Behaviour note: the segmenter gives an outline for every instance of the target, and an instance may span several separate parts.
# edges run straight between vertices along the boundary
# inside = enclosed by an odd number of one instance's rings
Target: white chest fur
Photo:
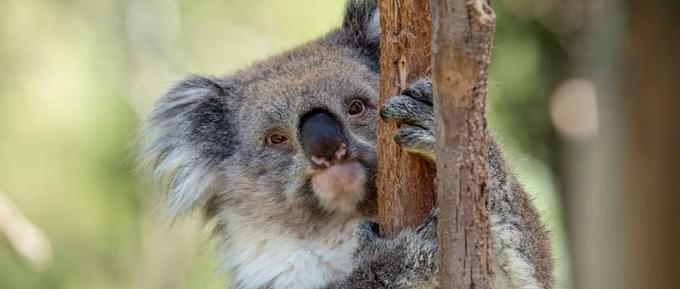
[[[223,264],[231,274],[229,282],[235,289],[267,288],[278,289],[288,288],[305,289],[319,288],[333,280],[341,278],[350,273],[354,266],[353,261],[353,254],[359,245],[353,231],[357,226],[353,224],[339,229],[332,233],[313,239],[303,239],[282,233],[278,230],[267,230],[263,227],[256,230],[250,230],[241,228],[227,239],[225,244]]]

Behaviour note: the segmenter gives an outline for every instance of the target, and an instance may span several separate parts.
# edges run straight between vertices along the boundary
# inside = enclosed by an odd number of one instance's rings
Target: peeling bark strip
[[[493,274],[490,256],[488,210],[489,201],[488,168],[489,138],[485,116],[485,100],[492,41],[495,25],[495,16],[488,0],[433,0],[433,78],[435,98],[434,105],[437,126],[437,184],[439,213],[438,234],[440,249],[440,280],[443,288],[467,289],[472,288],[494,288]]]
[[[420,223],[434,205],[434,166],[421,158],[402,151],[394,141],[394,136],[397,126],[392,123],[386,123],[379,118],[377,132],[378,174],[377,179],[379,210],[379,221],[382,235],[393,236],[405,227],[413,227]],[[396,95],[415,79],[426,76],[430,71],[431,49],[431,20],[428,0],[379,0],[381,30],[381,77],[379,102],[380,106],[390,97]]]

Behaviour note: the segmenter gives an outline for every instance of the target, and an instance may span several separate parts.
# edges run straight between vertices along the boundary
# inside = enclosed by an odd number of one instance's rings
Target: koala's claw
[[[403,91],[401,95],[391,97],[384,105],[381,109],[380,114],[385,121],[393,121],[403,126],[398,129],[395,135],[395,141],[403,147],[406,151],[419,154],[431,160],[435,159],[434,149],[435,145],[433,109],[432,104],[432,82],[428,79],[419,79],[411,84],[411,86]]]
[[[435,143],[435,138],[431,130],[429,130],[417,127],[405,127],[397,130],[394,137],[395,142],[401,145],[403,149],[409,152],[419,154],[431,160],[435,159],[434,151]]]
[[[433,95],[432,84],[431,79],[427,78],[422,78],[415,81],[406,89],[401,94],[409,96],[415,99],[426,103],[432,106],[433,102]]]

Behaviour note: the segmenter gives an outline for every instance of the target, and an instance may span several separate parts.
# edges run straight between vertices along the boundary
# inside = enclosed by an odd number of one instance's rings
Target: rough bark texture
[[[433,10],[433,80],[435,92],[435,114],[437,125],[437,185],[439,213],[438,233],[440,248],[440,280],[443,288],[494,288],[493,273],[490,257],[488,210],[489,202],[489,181],[487,161],[490,147],[485,114],[486,89],[492,42],[495,25],[495,16],[488,0],[435,0]]]
[[[403,228],[417,226],[434,205],[434,166],[421,158],[402,151],[394,141],[394,136],[397,126],[392,123],[387,123],[379,119],[378,124],[377,150],[379,162],[377,179],[379,208],[379,221],[382,235],[393,236]],[[379,104],[382,105],[389,97],[399,94],[411,81],[429,74],[431,54],[431,22],[428,0],[381,0],[379,5],[381,28],[381,79]]]

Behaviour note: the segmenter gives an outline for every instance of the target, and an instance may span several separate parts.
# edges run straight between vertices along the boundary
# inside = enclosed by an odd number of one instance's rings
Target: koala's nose
[[[308,157],[316,166],[327,167],[345,159],[348,154],[348,142],[341,123],[337,119],[334,115],[327,111],[322,110],[320,111],[315,111],[305,115],[301,120],[300,131],[301,140],[303,148]]]

